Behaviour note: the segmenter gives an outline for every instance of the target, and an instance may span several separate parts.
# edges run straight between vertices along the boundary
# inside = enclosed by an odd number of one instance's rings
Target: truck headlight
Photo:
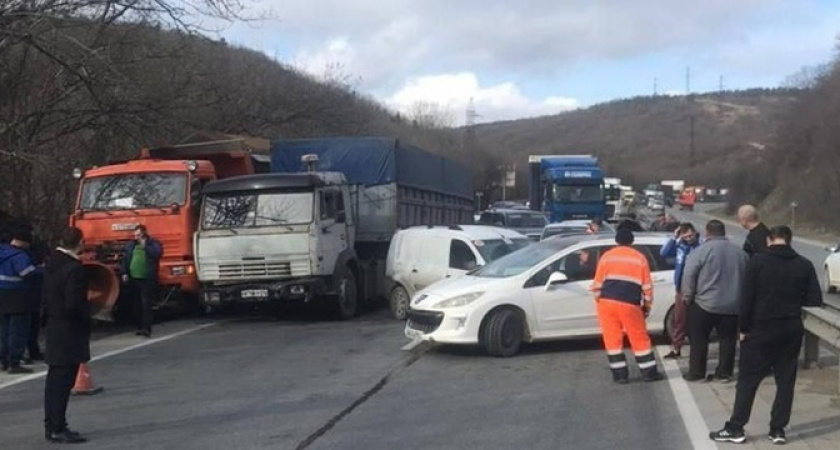
[[[181,276],[187,274],[193,275],[195,272],[194,266],[190,265],[181,265],[179,266],[174,266],[170,267],[170,274],[173,276]]]
[[[434,308],[452,308],[465,306],[471,303],[475,300],[482,296],[485,292],[473,292],[471,293],[465,294],[443,300],[434,305]]]

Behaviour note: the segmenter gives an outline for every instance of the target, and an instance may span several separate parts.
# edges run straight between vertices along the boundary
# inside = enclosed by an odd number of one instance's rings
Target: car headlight
[[[465,294],[443,300],[434,305],[434,308],[451,308],[465,306],[471,303],[475,300],[482,296],[485,292],[473,292],[471,293]]]

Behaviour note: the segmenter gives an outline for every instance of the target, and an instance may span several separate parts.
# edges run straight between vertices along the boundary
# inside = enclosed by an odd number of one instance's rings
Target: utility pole
[[[653,95],[655,98],[658,94],[658,81],[656,77],[654,77],[653,82]]]
[[[477,164],[476,157],[477,150],[476,127],[476,118],[480,117],[480,115],[476,113],[472,96],[469,100],[467,108],[465,112],[465,121],[464,134],[462,146],[463,150],[466,154],[469,166],[475,173]],[[473,186],[483,190],[485,186]],[[474,185],[478,180],[477,176],[474,180]]]
[[[686,95],[690,97],[691,91],[690,83],[691,77],[690,66],[686,66]]]

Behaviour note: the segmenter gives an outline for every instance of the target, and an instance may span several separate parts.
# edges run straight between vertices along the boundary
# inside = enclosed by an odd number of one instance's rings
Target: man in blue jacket
[[[32,370],[21,366],[22,361],[29,337],[30,319],[30,280],[41,275],[41,270],[34,265],[27,251],[32,240],[32,233],[26,229],[19,229],[12,233],[10,243],[0,244],[0,314],[2,318],[0,330],[0,362],[3,370],[13,374],[31,373]]]
[[[150,338],[153,319],[152,307],[156,299],[157,293],[157,278],[159,263],[163,250],[160,242],[149,236],[146,227],[142,225],[136,225],[134,232],[134,241],[127,245],[122,260],[122,281],[127,284],[132,295],[135,307],[135,320],[137,320],[137,334]]]
[[[661,257],[666,258],[675,258],[674,279],[676,291],[673,320],[671,328],[671,351],[663,358],[668,359],[678,359],[681,355],[681,348],[684,343],[687,331],[687,309],[681,291],[682,275],[686,260],[690,252],[701,243],[693,223],[684,222],[675,230],[674,235],[661,250]]]

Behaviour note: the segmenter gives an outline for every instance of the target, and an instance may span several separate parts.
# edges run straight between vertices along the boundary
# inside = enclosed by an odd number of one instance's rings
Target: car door
[[[836,286],[840,280],[840,242],[836,246],[832,247],[832,251],[826,260],[826,264],[829,272],[824,275],[830,278],[827,281],[828,285],[832,286]]]
[[[594,246],[575,251],[555,259],[535,273],[525,284],[525,290],[530,298],[535,312],[536,321],[540,338],[548,338],[597,333],[599,328],[594,299],[589,289],[591,285],[600,255],[613,246]],[[549,275],[556,271],[562,272],[569,278],[566,282],[545,288]]]
[[[417,256],[412,259],[412,265],[410,275],[410,280],[415,292],[425,288],[434,283],[444,278],[448,269],[449,253],[449,239],[441,236],[424,236],[422,240],[417,242]]]
[[[651,270],[651,277],[654,295],[653,307],[647,321],[651,326],[651,328],[658,329],[664,324],[665,317],[669,308],[673,305],[676,291],[674,281],[675,258],[663,258],[660,252],[663,245],[655,244],[645,244],[634,246],[646,256]]]
[[[452,238],[449,244],[449,262],[444,277],[447,278],[460,276],[475,268],[478,264],[478,256],[467,242],[460,239]]]
[[[319,219],[320,235],[318,240],[319,254],[325,261],[333,262],[337,260],[340,253],[348,247],[346,227],[346,216],[344,210],[344,204],[341,190],[336,188],[328,188],[321,191],[319,197]],[[328,267],[327,270],[333,270]]]

